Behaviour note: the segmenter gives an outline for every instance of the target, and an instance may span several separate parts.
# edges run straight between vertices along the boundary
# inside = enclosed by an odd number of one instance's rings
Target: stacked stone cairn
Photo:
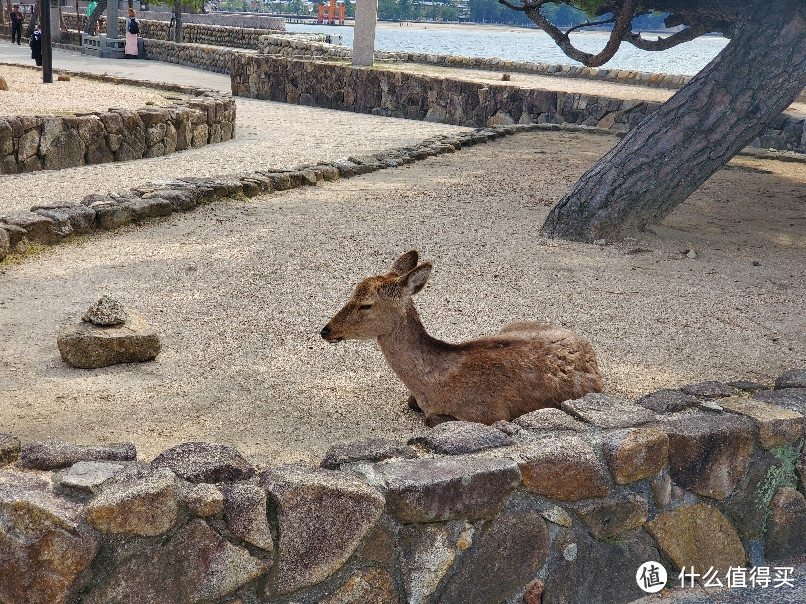
[[[78,324],[63,328],[58,334],[57,345],[62,358],[66,363],[78,368],[91,369],[104,367],[115,364],[150,361],[154,359],[161,350],[160,339],[155,330],[140,313],[130,309],[125,309],[121,303],[105,294],[95,303],[91,305]]]
[[[648,560],[663,563],[672,578],[683,566],[704,572],[713,567],[723,579],[729,569],[755,565],[786,566],[786,560],[806,554],[806,509],[803,448],[806,408],[806,369],[786,371],[771,390],[754,382],[708,382],[655,392],[633,402],[598,393],[490,426],[461,422],[444,423],[405,443],[376,438],[332,446],[319,467],[281,465],[258,471],[239,452],[228,445],[198,442],[176,445],[149,463],[138,461],[133,443],[94,446],[47,442],[21,444],[16,437],[0,434],[0,520],[0,601],[9,604],[37,602],[128,603],[264,602],[295,603],[494,603],[629,602],[644,595],[636,583],[636,569]]]

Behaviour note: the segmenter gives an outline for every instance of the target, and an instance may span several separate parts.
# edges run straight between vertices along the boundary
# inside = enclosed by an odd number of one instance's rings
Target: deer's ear
[[[433,266],[430,262],[426,262],[413,269],[398,279],[398,283],[401,287],[403,293],[410,296],[419,293],[425,286],[432,270]]]
[[[410,250],[402,255],[394,262],[390,272],[399,276],[404,275],[417,266],[418,258],[418,254],[417,250]]]

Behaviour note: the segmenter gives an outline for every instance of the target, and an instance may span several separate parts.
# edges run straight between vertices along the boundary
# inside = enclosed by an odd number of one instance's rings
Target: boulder
[[[150,463],[152,468],[168,468],[181,478],[193,483],[211,483],[244,480],[251,478],[255,473],[254,467],[235,449],[223,444],[200,442],[188,442],[176,446],[163,452]]]
[[[411,439],[408,444],[420,444],[425,446],[435,453],[447,455],[456,455],[472,453],[488,449],[511,445],[515,442],[507,435],[498,429],[475,422],[452,421],[440,424],[430,430],[423,435]]]
[[[655,419],[655,414],[647,409],[629,401],[601,393],[590,393],[579,399],[568,401],[564,401],[561,405],[562,410],[582,421],[603,429],[620,428],[628,427],[646,423]]]
[[[694,396],[687,394],[675,389],[662,389],[639,398],[636,402],[637,405],[644,407],[656,413],[674,413],[679,412],[691,407],[697,407],[700,403],[700,399]]]
[[[763,391],[753,394],[753,400],[759,400],[768,404],[782,407],[806,416],[806,388],[783,388],[785,389]]]
[[[89,233],[94,229],[96,214],[94,210],[84,205],[64,202],[55,204],[33,206],[30,211],[53,221],[53,229],[61,236],[66,237],[72,235]]]
[[[265,491],[256,485],[248,483],[238,483],[224,488],[224,511],[228,529],[236,536],[253,545],[269,553],[274,551],[273,541],[267,518],[267,504]]]
[[[681,506],[672,511],[664,511],[644,526],[656,540],[660,548],[672,561],[676,569],[691,567],[705,571],[712,567],[718,569],[720,575],[724,575],[730,567],[743,567],[747,559],[742,543],[732,525],[718,510],[701,502]]]
[[[445,525],[404,525],[399,532],[397,545],[400,553],[400,564],[407,603],[412,604],[420,604],[433,601],[432,596],[438,589],[442,581],[451,569],[457,555]]]
[[[224,494],[213,484],[202,483],[196,485],[185,494],[184,503],[193,514],[200,517],[207,517],[223,513],[224,509]]]
[[[22,468],[40,470],[50,470],[72,466],[79,462],[104,461],[116,462],[136,460],[136,449],[134,443],[114,443],[107,445],[81,445],[59,442],[37,442],[26,444],[21,447],[19,459],[17,466]]]
[[[772,500],[770,507],[771,512],[767,526],[767,532],[765,536],[765,549],[767,560],[785,560],[801,556],[806,553],[806,500],[800,492],[788,486],[780,487]]]
[[[648,516],[648,502],[646,498],[636,494],[623,494],[623,495],[591,500],[578,505],[577,511],[595,538],[599,540],[611,538],[630,529],[643,525]]]
[[[83,587],[82,572],[89,567],[98,550],[98,545],[80,521],[81,506],[55,495],[52,483],[47,477],[8,469],[0,469],[0,601],[6,604],[61,604],[73,600],[73,596]]]
[[[523,478],[523,488],[528,491],[563,501],[577,501],[593,497],[601,497],[607,495],[609,491],[604,468],[591,447],[581,437],[569,436],[549,439],[520,448],[516,456]]]
[[[4,466],[14,462],[19,458],[21,443],[16,437],[6,434],[0,433],[0,466]]]
[[[1,260],[10,254],[12,249],[11,244],[11,239],[9,233],[6,229],[2,228],[2,224],[0,224],[0,260]]]
[[[616,483],[621,484],[626,484],[649,477],[661,471],[666,464],[669,448],[669,440],[666,434],[654,428],[638,428],[617,431],[608,434],[603,438],[602,451]]]
[[[663,422],[656,426],[669,436],[669,473],[675,485],[704,496],[720,500],[726,498],[734,489],[747,468],[754,449],[755,436],[753,422],[749,418],[728,414],[694,413]]]
[[[392,440],[380,438],[369,438],[365,439],[332,445],[326,453],[319,467],[327,469],[339,469],[343,464],[362,461],[376,462],[395,457],[410,458],[416,457],[416,453],[411,447]]]
[[[542,592],[542,604],[567,604],[590,603],[624,604],[637,600],[645,595],[636,582],[636,572],[639,566],[648,561],[659,559],[659,554],[651,540],[645,535],[609,542],[600,542],[593,539],[586,531],[578,529],[561,529],[552,544],[549,559],[550,568]]]
[[[96,492],[106,481],[115,476],[124,470],[124,465],[118,463],[108,462],[84,462],[83,461],[72,465],[66,475],[61,478],[60,483],[63,486],[89,492]]]
[[[782,407],[771,405],[758,400],[744,397],[732,397],[718,401],[722,407],[736,413],[749,417],[755,422],[759,435],[759,442],[762,448],[771,449],[795,443],[802,438],[806,429],[806,418],[801,414]]]
[[[485,526],[480,535],[476,537],[476,549],[466,554],[456,563],[457,571],[448,581],[440,601],[444,604],[462,604],[470,602],[502,602],[513,596],[521,588],[535,578],[547,559],[550,540],[546,524],[537,512],[526,510],[515,512],[506,510]]]
[[[707,381],[699,383],[687,385],[680,388],[680,391],[684,394],[707,399],[716,399],[730,397],[736,394],[735,390],[729,386],[716,381]]]
[[[533,432],[553,432],[565,430],[577,432],[585,432],[587,429],[585,425],[567,413],[559,409],[553,408],[547,408],[530,412],[519,417],[513,420],[513,423],[523,428]]]
[[[165,469],[159,469],[144,475],[134,474],[125,476],[120,480],[109,484],[87,507],[87,521],[95,528],[104,533],[109,533],[144,536],[155,536],[164,534],[177,523],[179,507],[178,484],[175,474]]]
[[[63,328],[59,333],[57,341],[58,347],[63,360],[74,367],[90,369],[103,367],[120,363],[142,362],[154,359],[160,351],[161,346],[158,334],[142,315],[132,310],[128,310],[129,320],[122,325],[100,326],[86,322]]]
[[[806,369],[793,369],[788,371],[787,371],[777,378],[775,382],[775,389],[778,390],[793,388],[806,388]]]
[[[382,481],[386,494],[390,513],[406,522],[433,522],[460,518],[477,519],[491,517],[498,513],[508,496],[520,483],[520,474],[516,462],[506,459],[468,458],[435,458],[379,464],[375,467],[378,479]]]
[[[348,581],[323,599],[319,600],[318,604],[398,604],[399,602],[394,586],[394,580],[388,571],[380,569],[360,570],[353,574]]]
[[[356,478],[340,472],[302,466],[289,465],[272,468],[260,475],[260,486],[266,490],[272,515],[276,517],[279,536],[276,570],[266,589],[273,594],[284,594],[318,583],[332,574],[344,564],[377,523],[384,509],[384,499],[380,493]]]
[[[201,520],[195,519],[181,529],[161,546],[148,549],[133,556],[115,568],[111,575],[84,598],[84,604],[185,604],[217,601],[233,593],[243,585],[258,578],[270,568],[271,562],[255,558],[246,550],[228,543]]]

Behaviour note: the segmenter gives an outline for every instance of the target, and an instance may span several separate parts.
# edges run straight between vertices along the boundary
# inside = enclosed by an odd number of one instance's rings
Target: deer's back
[[[601,391],[602,384],[595,353],[589,342],[577,334],[563,328],[539,323],[516,323],[503,328],[498,335],[478,339],[453,346],[449,357],[450,361],[435,397],[431,397],[435,413],[452,416],[462,420],[489,423],[502,419],[508,420],[533,410],[549,407],[558,407],[562,401],[581,397],[588,393]]]

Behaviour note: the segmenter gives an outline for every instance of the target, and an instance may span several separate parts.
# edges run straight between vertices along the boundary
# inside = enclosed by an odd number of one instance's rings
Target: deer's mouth
[[[324,339],[329,343],[335,344],[343,340],[343,338],[334,336],[331,335],[331,329],[327,326],[320,331],[320,336]]]

